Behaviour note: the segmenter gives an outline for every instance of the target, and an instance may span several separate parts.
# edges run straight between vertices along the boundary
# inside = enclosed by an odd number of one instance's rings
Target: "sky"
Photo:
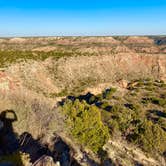
[[[99,36],[122,35],[166,35],[166,0],[0,0],[0,37],[21,36]]]

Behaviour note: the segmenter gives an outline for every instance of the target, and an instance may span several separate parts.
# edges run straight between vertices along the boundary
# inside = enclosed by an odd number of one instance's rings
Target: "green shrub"
[[[113,94],[116,92],[116,88],[109,88],[111,89],[106,89],[103,93],[103,98],[107,99],[107,100],[111,99]]]
[[[138,80],[136,85],[134,86],[139,87],[145,86],[144,85],[144,81],[142,80]]]
[[[114,115],[115,114],[121,112],[121,110],[124,108],[120,105],[113,105],[111,111]]]
[[[103,95],[101,94],[99,94],[96,96],[99,101],[102,101],[103,99]]]
[[[151,103],[164,107],[166,104],[166,99],[165,98],[151,97],[146,97],[142,99],[142,103],[145,104]]]
[[[133,132],[132,136],[131,134],[130,136],[130,140],[136,144],[140,145],[142,149],[148,152],[153,153],[157,152],[162,153],[166,150],[166,133],[162,130],[158,124],[153,124],[151,121],[145,120],[137,126]]]
[[[143,118],[142,117],[144,116],[144,112],[140,104],[136,103],[135,104],[131,103],[132,104],[128,104],[128,108],[132,110],[133,112],[132,113],[133,119]]]
[[[166,131],[166,119],[162,117],[159,117],[158,121],[157,122],[162,129],[163,127]]]
[[[120,130],[121,131],[124,133],[129,127],[132,121],[133,120],[131,111],[127,109],[122,109],[121,111],[116,113],[116,114],[113,115],[113,120],[117,122],[118,123],[118,127]]]
[[[137,93],[135,91],[131,91],[130,95],[133,96],[137,96]]]
[[[108,125],[110,129],[111,134],[114,135],[115,132],[116,134],[118,130],[119,132],[119,125],[117,121],[115,120],[110,120],[108,124]]]
[[[107,124],[109,127],[111,131],[111,134],[114,134],[114,132],[119,131],[121,131],[123,135],[127,135],[130,130],[130,128],[135,128],[135,126],[139,123],[141,118],[144,116],[143,113],[143,112],[140,106],[135,104],[126,104],[126,107],[125,107],[122,105],[114,105],[111,110],[110,113],[111,118],[109,118],[109,120]]]
[[[149,91],[154,91],[155,89],[155,87],[153,86],[146,86],[145,89]]]
[[[150,102],[150,98],[149,97],[145,97],[144,99],[143,97],[141,102],[144,104],[148,104]]]
[[[153,97],[152,96],[151,101],[154,105],[155,104],[162,106],[165,106],[166,104],[166,99],[159,98]]]
[[[108,125],[109,121],[111,118],[111,113],[105,110],[101,110],[102,121]]]
[[[118,105],[114,105],[111,110],[111,117],[112,117],[110,121],[109,120],[109,125],[113,124],[113,126],[111,126],[111,130],[115,130],[114,131],[117,129],[124,133],[125,133],[125,132],[130,125],[133,119],[133,114],[134,112],[128,109],[127,109],[124,107]],[[115,126],[116,128],[113,127]]]
[[[102,110],[103,109],[107,109],[109,106],[111,108],[110,104],[106,101],[104,101],[101,105]]]
[[[93,95],[89,98],[89,102],[88,100],[89,104],[93,104],[93,103],[97,102],[98,99],[97,98],[95,95]]]
[[[62,110],[64,114],[65,114],[67,119],[66,120],[67,125],[71,127],[69,128],[73,137],[82,145],[92,150],[93,152],[98,153],[100,152],[103,146],[107,141],[109,137],[109,133],[108,129],[102,122],[101,117],[101,113],[99,109],[95,106],[89,105],[84,101],[80,102],[79,100],[76,100],[73,102],[69,100],[68,99],[62,107]]]
[[[163,83],[159,86],[165,88],[166,88],[166,84],[164,83]]]
[[[42,61],[50,57],[57,59],[63,57],[80,56],[85,55],[78,52],[68,51],[62,51],[60,50],[47,52],[37,51],[34,52],[30,51],[11,50],[5,51],[0,50],[0,67],[4,67],[10,64],[22,61],[33,60],[40,60]]]

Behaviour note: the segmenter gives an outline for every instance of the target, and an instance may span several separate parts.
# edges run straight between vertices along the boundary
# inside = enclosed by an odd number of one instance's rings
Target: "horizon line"
[[[135,34],[136,35],[27,35],[23,36],[19,35],[21,36],[17,35],[5,36],[0,36],[1,40],[3,38],[36,38],[40,37],[44,38],[51,37],[127,37],[131,36],[146,37],[144,36],[148,37],[152,37],[155,36],[153,37],[157,36],[166,37],[166,34],[154,34],[150,35],[150,34],[139,35]]]

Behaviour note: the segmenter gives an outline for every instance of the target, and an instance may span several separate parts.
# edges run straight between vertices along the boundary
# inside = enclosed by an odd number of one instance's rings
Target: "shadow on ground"
[[[6,162],[8,162],[7,159],[6,159],[1,156],[6,156],[10,155],[15,152],[19,149],[19,141],[17,135],[14,131],[13,126],[13,122],[17,121],[17,117],[16,113],[12,110],[6,110],[2,112],[1,111],[0,118],[0,155],[2,158],[2,162],[0,159],[0,165],[1,165]],[[17,160],[21,166],[22,163],[21,158],[18,153],[17,158]]]

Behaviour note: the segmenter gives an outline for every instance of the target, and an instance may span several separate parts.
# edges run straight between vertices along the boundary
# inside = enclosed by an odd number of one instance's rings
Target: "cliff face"
[[[144,54],[144,55],[137,54],[121,53],[122,54],[110,55],[97,56],[85,57],[80,57],[64,59],[59,60],[56,64],[57,66],[57,77],[62,79],[65,83],[65,80],[70,82],[79,79],[85,79],[89,77],[98,81],[107,82],[110,81],[116,81],[119,79],[125,79],[129,80],[133,79],[149,77],[157,79],[165,78],[166,60],[165,55],[148,55]]]
[[[63,58],[63,57],[58,60],[51,59],[47,59],[43,62],[39,61],[31,61],[25,64],[26,63],[15,64],[7,68],[5,72],[8,76],[12,77],[14,76],[18,84],[36,92],[50,93],[59,93],[65,89],[72,90],[81,86],[87,87],[93,85],[105,83],[115,83],[120,80],[125,80],[130,81],[136,79],[150,78],[163,80],[164,82],[166,79],[166,55],[150,54],[124,53],[120,53],[113,55],[103,55],[83,56]],[[1,89],[4,89],[4,78],[1,83]],[[6,82],[5,86],[7,86]]]

